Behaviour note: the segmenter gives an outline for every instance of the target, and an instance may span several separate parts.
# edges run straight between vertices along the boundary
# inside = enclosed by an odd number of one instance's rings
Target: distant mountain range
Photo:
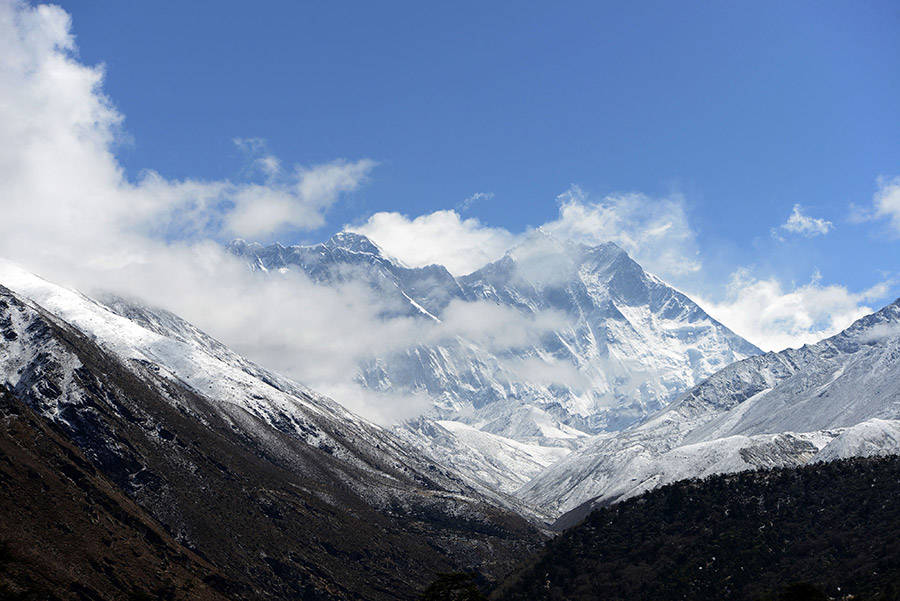
[[[368,286],[399,314],[414,316],[424,321],[440,321],[453,310],[483,302],[514,311],[525,319],[552,315],[552,325],[541,332],[539,340],[494,349],[461,336],[420,344],[388,356],[380,356],[358,366],[357,381],[368,388],[397,393],[425,393],[434,400],[433,409],[398,432],[410,443],[421,445],[436,460],[453,466],[471,479],[509,493],[594,434],[622,429],[666,406],[681,393],[728,364],[762,352],[712,318],[686,296],[646,272],[621,249],[612,243],[592,247],[562,242],[540,232],[502,258],[466,276],[454,277],[440,264],[411,269],[388,256],[365,236],[343,231],[322,244],[307,246],[258,245],[235,240],[228,248],[254,269],[269,272],[300,271],[322,285],[355,280]]]

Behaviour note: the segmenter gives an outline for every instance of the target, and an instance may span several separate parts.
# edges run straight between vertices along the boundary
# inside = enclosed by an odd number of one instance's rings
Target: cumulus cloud
[[[500,257],[516,242],[517,236],[502,228],[488,227],[475,218],[463,219],[455,210],[442,210],[412,218],[393,212],[380,212],[373,215],[363,225],[349,226],[347,230],[366,235],[390,255],[413,267],[418,267],[434,264],[443,264],[454,276],[467,274]]]
[[[833,229],[833,223],[821,218],[814,218],[803,213],[801,206],[799,204],[795,204],[786,222],[780,226],[780,229],[807,237],[812,237],[826,234]]]
[[[738,334],[765,350],[775,351],[790,347],[796,348],[808,343],[814,343],[825,337],[838,333],[857,319],[873,311],[870,303],[884,299],[889,293],[891,282],[883,282],[861,292],[853,292],[840,285],[822,285],[820,274],[814,274],[808,283],[787,289],[775,278],[762,279],[754,276],[749,269],[743,268],[733,273],[727,289],[727,297],[721,302],[712,302],[698,297],[698,302],[714,317],[727,325]]]

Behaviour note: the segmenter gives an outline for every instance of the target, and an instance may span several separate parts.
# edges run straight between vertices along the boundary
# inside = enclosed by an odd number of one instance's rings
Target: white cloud
[[[388,253],[410,266],[417,267],[433,264],[442,264],[454,275],[467,274],[500,257],[515,243],[517,237],[505,229],[489,227],[474,218],[464,219],[454,210],[443,210],[411,219],[401,214],[392,212],[380,212],[373,215],[362,226],[354,226],[347,229],[367,236]]]
[[[648,270],[664,277],[679,277],[699,270],[701,265],[694,231],[689,224],[684,199],[677,195],[667,198],[656,199],[637,193],[609,195],[598,201],[591,201],[577,185],[559,196],[560,214],[558,219],[540,228],[562,239],[593,245],[603,242],[615,242]]]
[[[278,175],[282,170],[281,161],[276,157],[268,152],[266,141],[261,138],[234,138],[233,141],[238,148],[251,158],[251,168],[257,170],[268,178],[272,178]]]
[[[874,311],[869,303],[884,299],[890,290],[890,282],[883,282],[861,292],[852,292],[840,285],[822,285],[820,275],[815,274],[808,283],[787,289],[775,278],[760,279],[752,275],[748,269],[740,269],[734,273],[728,286],[726,299],[721,302],[713,302],[695,297],[707,312],[737,333],[764,350],[779,350],[790,347],[796,348],[808,343],[814,343],[825,337],[838,333],[857,319]]]
[[[648,270],[665,277],[676,277],[695,272],[700,268],[700,262],[694,233],[689,225],[683,199],[679,197],[656,199],[639,194],[609,195],[598,201],[591,201],[580,188],[574,186],[558,197],[560,217],[538,228],[560,240],[594,245],[604,242],[616,242]],[[513,233],[503,228],[490,227],[473,218],[462,219],[457,211],[441,210],[412,219],[398,213],[386,212],[376,213],[365,224],[348,229],[368,236],[389,254],[412,266],[422,266],[435,263],[443,264],[455,275],[467,274],[500,257],[514,246],[538,241],[530,232]]]
[[[456,208],[461,214],[471,208],[475,204],[479,202],[492,200],[495,196],[494,193],[488,192],[476,192],[459,203]]]
[[[801,235],[807,237],[813,237],[819,235],[824,235],[833,229],[833,223],[821,218],[814,218],[804,214],[800,205],[795,204],[786,222],[780,226],[783,230]]]
[[[341,193],[355,191],[364,183],[376,163],[368,159],[351,162],[340,160],[307,168],[299,167],[289,176],[275,179],[280,172],[280,164],[275,157],[266,156],[256,160],[256,164],[270,177],[266,185],[248,184],[231,187],[229,191],[234,207],[227,213],[224,223],[225,231],[233,235],[255,239],[266,238],[290,228],[312,230],[325,224],[324,213],[338,198]]]
[[[868,208],[861,208],[851,204],[851,218],[856,222],[883,219],[887,219],[890,227],[896,234],[900,234],[900,176],[894,177],[878,177],[877,182],[878,188],[873,197],[872,206]]]

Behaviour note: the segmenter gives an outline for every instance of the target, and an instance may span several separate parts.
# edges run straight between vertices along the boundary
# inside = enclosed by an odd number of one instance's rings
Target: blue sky
[[[705,254],[712,270],[753,263],[784,278],[803,280],[817,267],[825,277],[859,289],[896,267],[897,242],[877,229],[847,224],[849,203],[868,204],[879,176],[892,176],[900,170],[900,8],[895,2],[579,3],[455,3],[440,8],[429,3],[270,2],[253,6],[240,2],[129,3],[92,1],[62,3],[71,15],[84,62],[107,64],[106,91],[124,115],[133,141],[119,156],[131,172],[150,166],[168,177],[237,177],[245,160],[232,143],[233,137],[262,138],[281,160],[303,164],[368,157],[380,162],[366,187],[333,207],[323,230],[292,237],[315,239],[376,211],[398,211],[412,216],[454,206],[475,192],[491,192],[494,198],[472,205],[469,216],[516,231],[543,223],[557,215],[555,197],[574,182],[595,195],[629,190],[657,196],[681,191]],[[769,229],[785,221],[795,203],[837,225],[829,236],[778,244],[770,238]]]
[[[837,286],[858,306],[876,307],[899,293],[900,221],[892,222],[892,183],[900,171],[900,6],[896,2],[496,3],[231,2],[133,3],[91,0],[60,2],[71,17],[79,64],[102,67],[100,90],[124,119],[110,151],[133,183],[149,168],[168,184],[187,181],[271,183],[251,160],[275,155],[284,167],[326,165],[342,158],[365,174],[321,201],[314,219],[257,236],[284,242],[319,241],[348,224],[378,233],[366,220],[379,211],[415,218],[454,208],[485,238],[501,245],[527,229],[559,220],[561,193],[571,200],[574,184],[582,204],[601,203],[611,195],[638,194],[639,209],[616,223],[626,230],[657,211],[664,221],[673,209],[683,249],[702,269],[679,274],[661,266],[662,275],[736,320],[753,297],[738,302],[742,288],[768,282],[775,303],[811,285],[819,292]],[[653,265],[657,248],[628,249]],[[783,227],[797,204],[799,208],[799,232]],[[259,140],[253,155],[233,140]],[[810,318],[827,321],[831,310],[854,314],[842,305]],[[879,213],[872,197],[881,189],[885,208]],[[478,194],[464,211],[464,200]]]

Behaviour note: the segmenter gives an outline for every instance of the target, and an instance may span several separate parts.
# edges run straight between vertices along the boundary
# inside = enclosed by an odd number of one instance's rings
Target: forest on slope
[[[548,599],[573,601],[659,599],[705,599],[760,600],[786,598],[807,599],[900,599],[900,527],[900,456],[840,460],[797,468],[752,471],[679,482],[592,512],[584,522],[562,533],[493,592],[492,599],[507,601]]]

